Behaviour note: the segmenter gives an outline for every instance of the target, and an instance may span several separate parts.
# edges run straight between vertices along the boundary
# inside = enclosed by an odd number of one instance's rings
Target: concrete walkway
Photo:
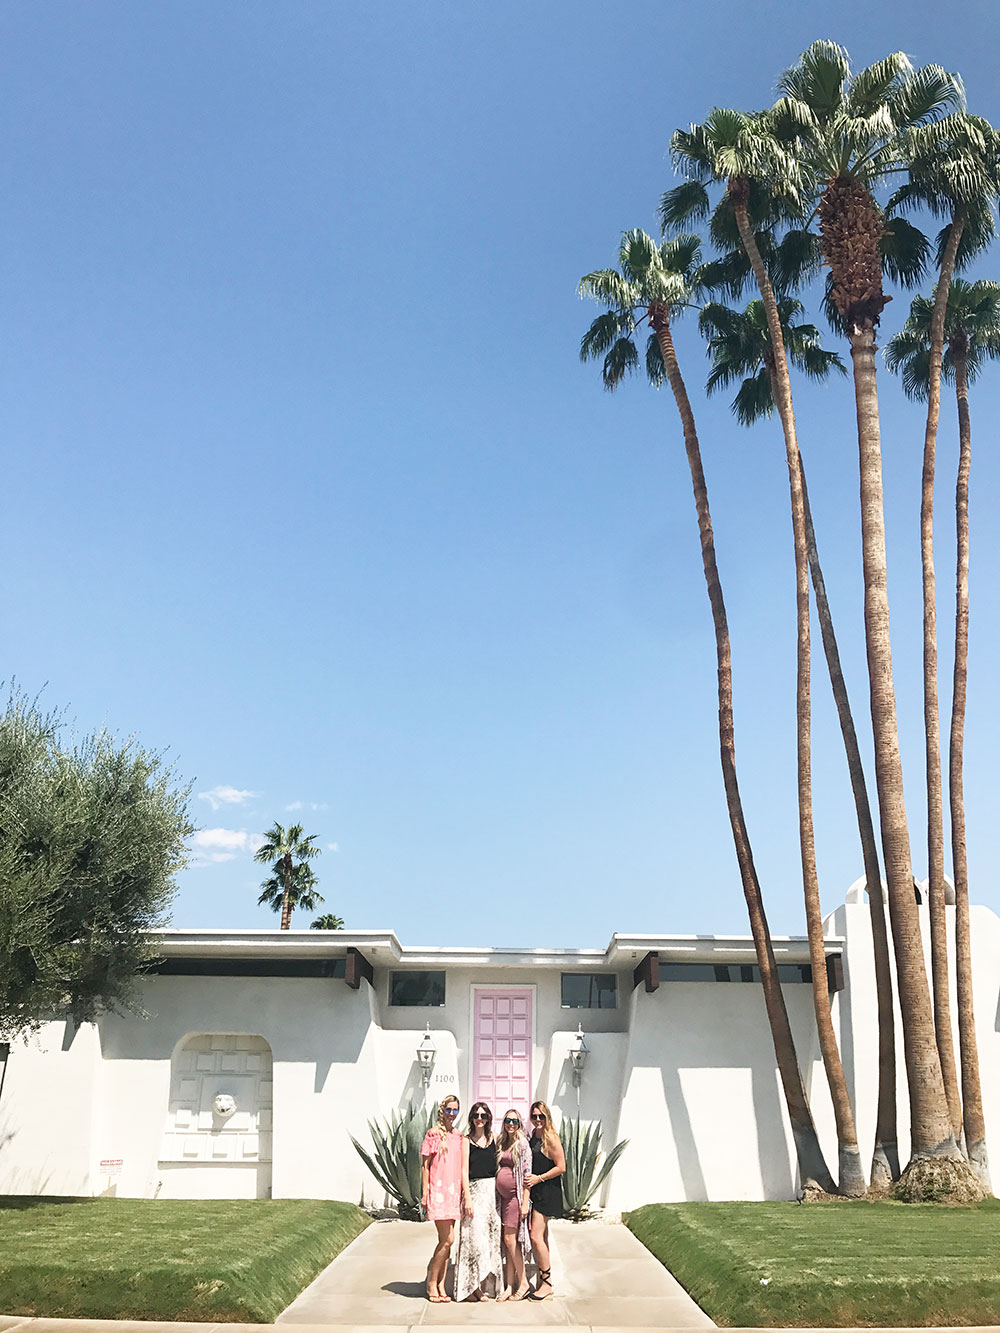
[[[302,1326],[360,1326],[404,1329],[419,1326],[444,1326],[454,1328],[557,1326],[664,1329],[714,1328],[714,1324],[675,1280],[623,1225],[553,1223],[551,1227],[554,1296],[543,1302],[496,1302],[431,1304],[424,1297],[424,1273],[435,1242],[432,1223],[376,1222],[347,1247],[277,1319],[287,1333],[304,1333]]]

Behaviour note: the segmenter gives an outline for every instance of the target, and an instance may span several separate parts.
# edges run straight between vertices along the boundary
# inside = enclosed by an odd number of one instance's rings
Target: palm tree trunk
[[[960,451],[956,496],[957,562],[955,652],[950,747],[949,783],[955,899],[956,986],[964,1113],[965,1144],[970,1164],[987,1190],[991,1190],[974,1015],[963,784],[963,755],[967,676],[969,610],[969,481],[971,462],[971,434],[965,357],[953,343],[960,438]]]
[[[958,1155],[942,1078],[915,897],[905,805],[892,672],[874,329],[871,320],[852,325],[850,337],[858,431],[864,589],[864,617],[880,820],[903,1031],[910,1109],[911,1159]]]
[[[930,326],[929,367],[929,388],[923,457],[920,532],[923,596],[923,667],[928,858],[928,889],[931,935],[931,963],[935,1032],[953,1132],[960,1143],[962,1135],[962,1113],[956,1066],[949,990],[940,733],[938,686],[935,575],[933,545],[933,519],[936,443],[940,413],[941,379],[946,309],[956,254],[963,228],[961,216],[955,215],[941,265]]]
[[[292,858],[290,854],[286,854],[282,859],[282,874],[284,887],[280,925],[281,931],[290,929],[292,910],[293,869]]]
[[[840,1192],[854,1198],[864,1194],[867,1186],[859,1149],[854,1116],[832,1020],[815,849],[811,778],[811,664],[809,570],[802,477],[786,351],[774,293],[750,225],[744,193],[729,185],[741,238],[757,280],[767,319],[774,364],[771,370],[772,389],[783,428],[790,489],[796,581],[797,667],[796,677],[797,769],[800,854],[812,977],[812,991],[819,1044],[830,1089],[837,1129]]]
[[[665,369],[680,414],[697,511],[704,570],[715,630],[718,685],[720,752],[728,810],[762,984],[763,996],[796,1150],[802,1187],[834,1191],[834,1185],[822,1154],[797,1061],[792,1033],[778,975],[760,888],[745,821],[736,773],[732,691],[732,672],[728,624],[717,565],[707,489],[694,417],[674,350],[666,308],[650,308],[650,325],[658,339]]]
[[[871,1186],[884,1191],[899,1175],[896,1099],[895,1026],[889,940],[876,838],[862,759],[821,566],[811,514],[806,478],[800,455],[807,542],[813,588],[830,679],[844,741],[861,842],[872,929],[878,1020],[878,1088],[875,1139],[871,1170]]]

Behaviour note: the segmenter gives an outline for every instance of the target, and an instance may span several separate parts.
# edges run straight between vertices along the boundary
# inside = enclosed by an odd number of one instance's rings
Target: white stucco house
[[[657,1200],[792,1198],[797,1189],[796,1166],[749,936],[614,935],[604,950],[411,947],[388,931],[165,931],[158,933],[162,962],[141,985],[147,1017],[110,1016],[76,1030],[60,1020],[13,1044],[0,1068],[0,1193],[150,1197],[314,1197],[383,1201],[348,1137],[367,1138],[366,1120],[455,1091],[464,1105],[483,1097],[499,1113],[540,1096],[563,1114],[603,1120],[605,1143],[631,1141],[605,1190],[605,1206],[618,1210]],[[869,910],[860,881],[825,923],[834,1015],[864,1151],[870,1152],[876,1099],[876,1009]],[[1000,918],[984,907],[972,908],[976,1008],[990,1152],[1000,1162]],[[837,1162],[832,1114],[815,1037],[807,941],[794,937],[774,941],[801,1064],[829,1162]],[[906,1152],[906,1078],[899,1067],[900,1149]],[[581,1032],[588,1052],[577,1084],[571,1058]],[[435,1048],[427,1086],[417,1047]]]

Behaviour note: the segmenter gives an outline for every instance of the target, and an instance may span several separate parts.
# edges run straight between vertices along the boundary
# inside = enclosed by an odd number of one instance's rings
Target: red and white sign
[[[100,1174],[108,1177],[120,1175],[123,1165],[123,1159],[101,1159],[100,1164]]]

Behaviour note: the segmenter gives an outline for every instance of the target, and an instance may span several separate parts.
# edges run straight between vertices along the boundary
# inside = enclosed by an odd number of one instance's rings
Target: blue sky
[[[391,927],[410,943],[604,945],[612,931],[719,932],[746,929],[718,767],[713,641],[681,436],[671,398],[636,381],[610,397],[575,352],[593,311],[574,295],[580,274],[613,262],[623,228],[655,225],[656,200],[670,183],[669,133],[717,105],[766,105],[778,72],[818,35],[844,42],[859,66],[895,48],[962,72],[972,108],[1000,123],[991,0],[964,5],[961,23],[943,24],[940,4],[841,4],[825,29],[805,4],[678,6],[662,3],[331,3],[175,0],[169,5],[41,0],[5,9],[4,349],[4,676],[68,709],[81,731],[103,724],[169,753],[195,793],[197,861],[179,877],[175,925],[267,928],[277,920],[258,905],[252,838],[273,821],[299,818],[325,849],[317,866],[327,906],[355,927]],[[743,432],[721,399],[704,401],[705,358],[692,323],[676,336],[698,415],[733,635],[739,763],[751,833],[774,931],[803,931],[795,807],[793,577],[783,449],[776,425]],[[995,374],[974,392],[973,623],[966,780],[972,898],[998,908],[994,799],[998,461],[986,444],[1000,404]],[[883,432],[895,662],[915,870],[924,875],[918,518],[922,415],[882,376]],[[856,448],[848,381],[795,395],[819,537],[859,724],[866,723]],[[816,662],[814,747],[817,835],[824,906],[833,908],[861,869],[850,794],[828,686]],[[941,430],[938,544],[943,712],[949,708],[955,410],[946,397]],[[884,338],[904,319],[909,299],[900,292],[883,319]]]

